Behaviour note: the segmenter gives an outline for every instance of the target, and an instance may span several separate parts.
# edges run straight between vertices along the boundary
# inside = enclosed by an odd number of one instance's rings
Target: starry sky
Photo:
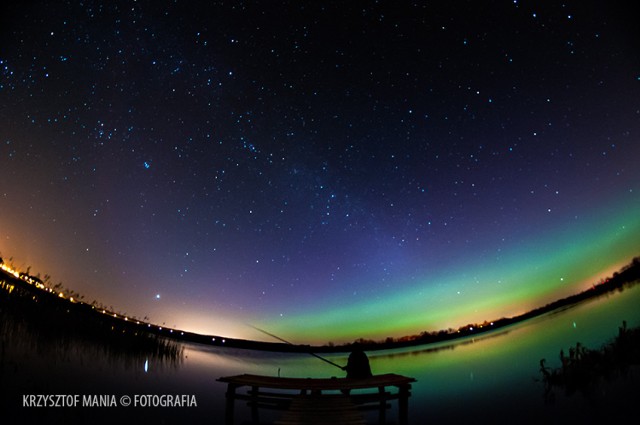
[[[265,340],[250,324],[290,340],[309,343],[404,335],[515,315],[585,288],[640,255],[640,54],[640,35],[627,3],[584,1],[197,1],[85,1],[3,2],[0,17],[0,254],[23,270],[27,268],[120,312],[196,332]]]

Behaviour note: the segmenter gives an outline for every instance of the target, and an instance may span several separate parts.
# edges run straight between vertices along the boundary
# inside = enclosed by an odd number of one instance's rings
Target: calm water
[[[564,395],[561,390],[554,390],[554,403],[546,402],[538,368],[540,359],[546,358],[548,366],[559,367],[559,351],[579,342],[590,348],[597,348],[615,336],[623,320],[631,327],[640,326],[640,286],[587,302],[571,309],[537,318],[479,338],[460,341],[454,344],[431,345],[408,349],[368,353],[374,373],[397,373],[417,378],[409,405],[412,424],[440,421],[447,423],[623,423],[634,411],[629,402],[639,396],[640,377],[604,384],[589,394]],[[270,353],[190,345],[185,346],[183,360],[178,364],[168,364],[146,358],[115,358],[86,347],[67,347],[63,349],[34,348],[33,342],[18,341],[19,336],[11,335],[4,338],[0,366],[1,409],[14,417],[11,423],[32,423],[36,420],[52,423],[195,423],[223,423],[225,385],[215,381],[218,377],[246,373],[300,377],[343,376],[343,372],[309,355]],[[23,394],[80,394],[115,395],[119,403],[120,397],[147,394],[182,394],[195,396],[197,407],[101,407],[49,408],[23,407]],[[238,402],[236,409],[236,424],[249,420],[249,411]],[[345,354],[325,356],[338,364],[347,364]],[[277,412],[260,412],[265,423],[278,417]],[[397,419],[395,405],[387,416],[390,423]]]

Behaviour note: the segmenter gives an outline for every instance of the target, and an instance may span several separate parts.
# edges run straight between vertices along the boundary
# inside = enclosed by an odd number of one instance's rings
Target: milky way
[[[520,1],[452,2],[343,1],[307,2],[68,1],[3,3],[0,38],[0,253],[21,268],[37,272],[119,312],[198,332],[265,339],[247,324],[258,325],[302,342],[402,335],[513,315],[584,288],[640,254],[640,166],[640,37],[628,9],[599,2],[569,1],[540,4]]]

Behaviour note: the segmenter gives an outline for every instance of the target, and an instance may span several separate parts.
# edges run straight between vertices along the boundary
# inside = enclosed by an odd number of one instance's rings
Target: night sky
[[[584,1],[291,1],[98,1],[2,2],[0,25],[0,255],[22,270],[27,268],[122,313],[197,332],[265,340],[250,324],[297,342],[324,342],[406,335],[514,315],[586,288],[640,255],[640,35],[627,3]]]

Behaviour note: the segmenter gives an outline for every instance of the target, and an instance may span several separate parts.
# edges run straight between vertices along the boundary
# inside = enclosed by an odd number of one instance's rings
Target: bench
[[[235,376],[223,377],[216,380],[227,384],[226,399],[226,424],[231,425],[234,421],[234,412],[235,400],[245,400],[252,409],[252,422],[259,423],[259,409],[279,409],[288,411],[277,424],[310,423],[322,422],[336,424],[363,424],[364,420],[361,414],[356,414],[360,410],[370,408],[379,410],[379,423],[385,423],[386,409],[390,406],[389,401],[398,400],[399,423],[406,424],[408,419],[408,400],[410,396],[411,383],[416,379],[395,374],[383,374],[361,379],[345,378],[289,378],[244,374]],[[236,390],[248,386],[248,391],[242,394]]]

